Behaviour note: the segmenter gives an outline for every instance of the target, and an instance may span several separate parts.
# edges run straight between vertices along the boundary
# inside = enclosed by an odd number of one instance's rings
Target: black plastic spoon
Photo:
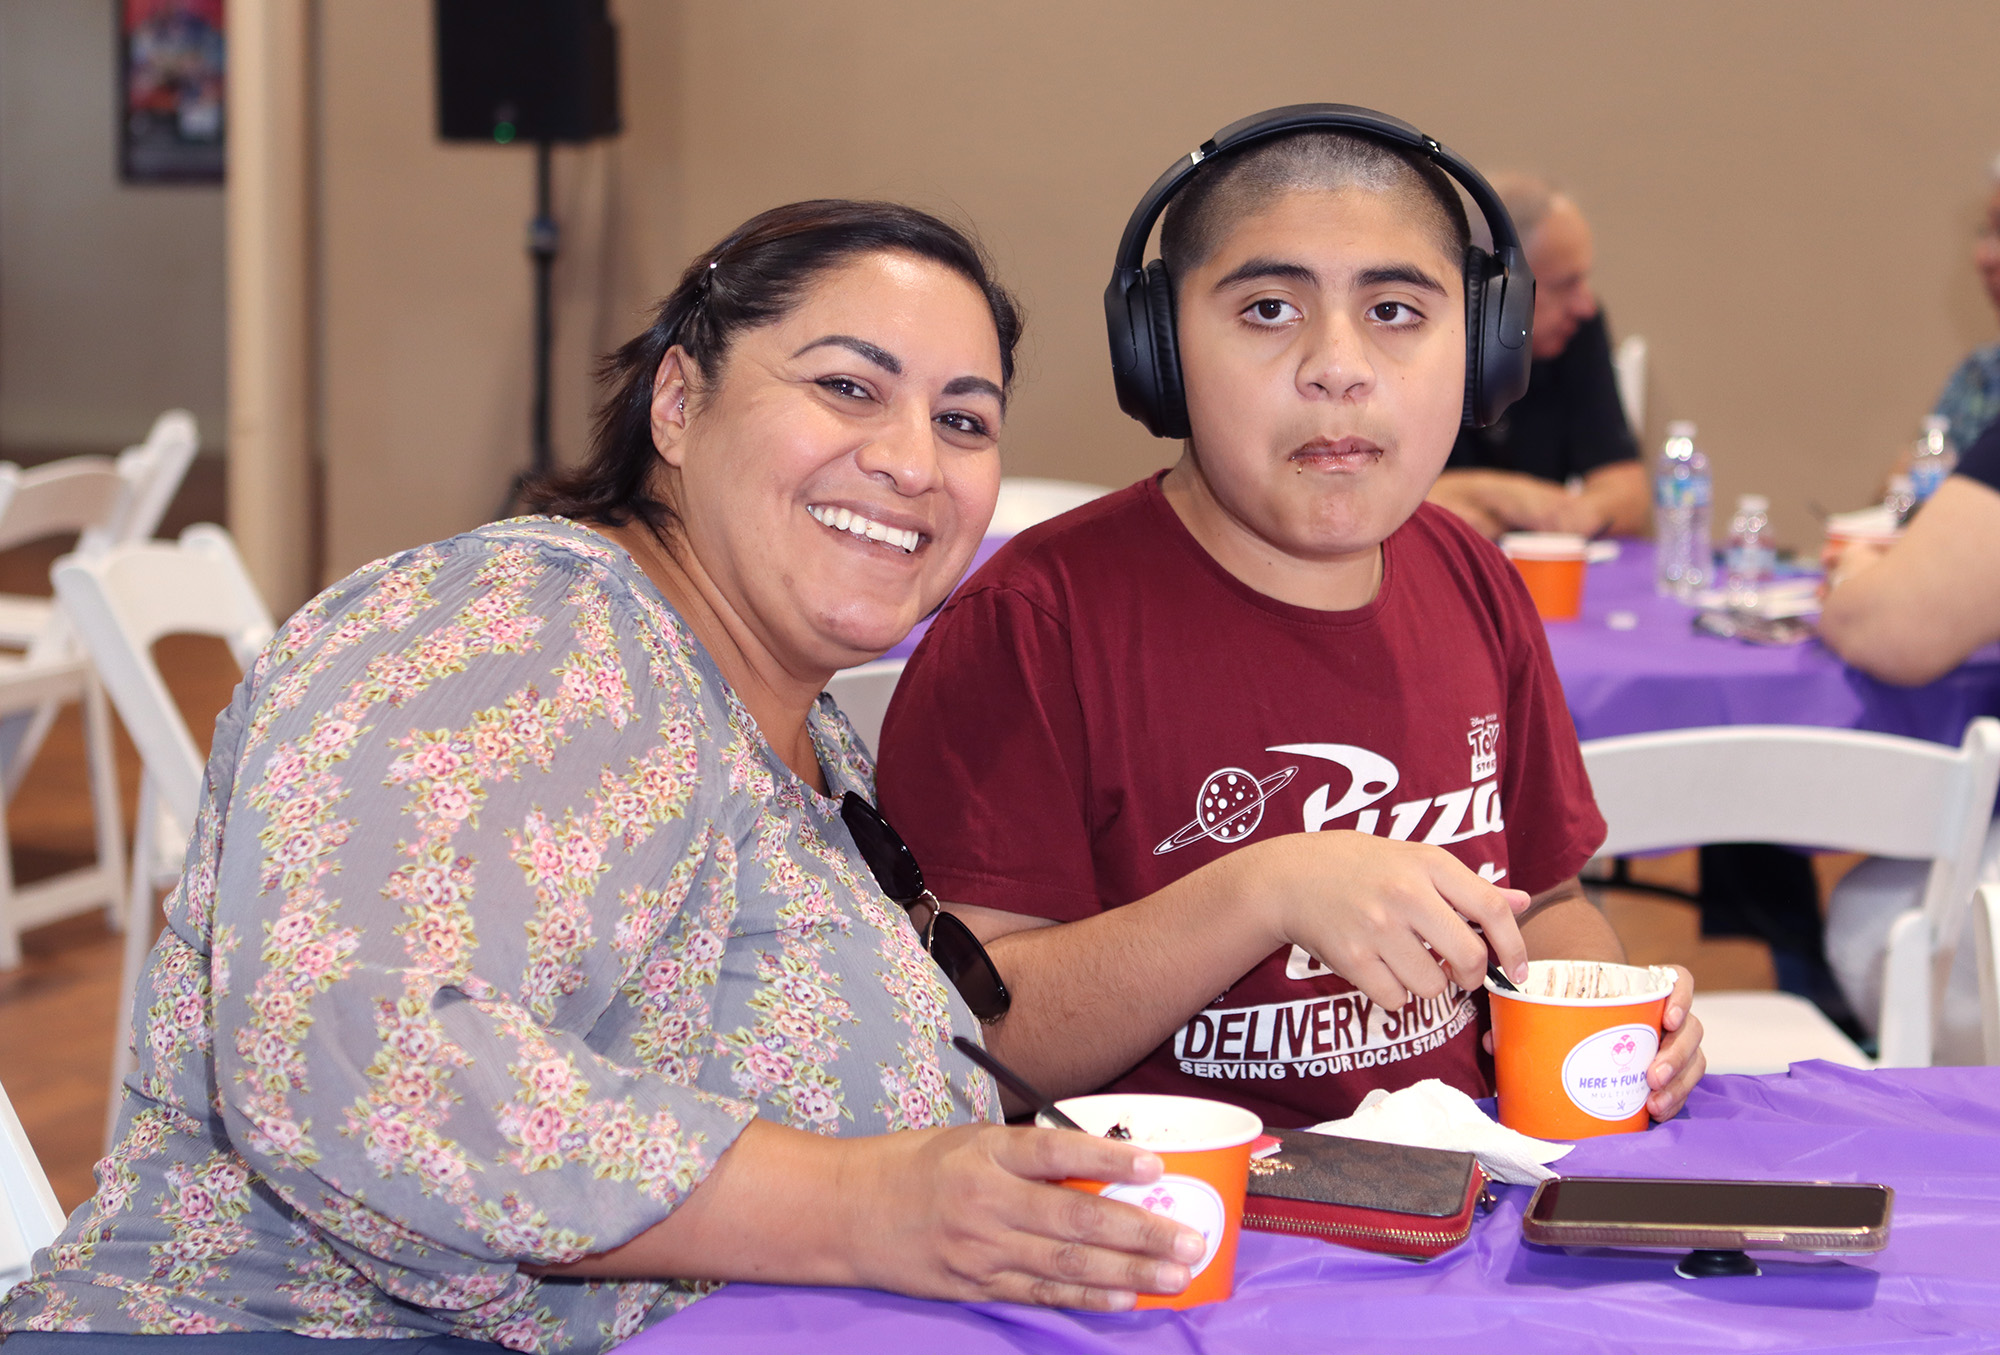
[[[958,1051],[1004,1084],[1059,1127],[1086,1133],[1084,1128],[1058,1108],[1054,1102],[977,1044],[963,1036],[954,1036],[952,1042]]]

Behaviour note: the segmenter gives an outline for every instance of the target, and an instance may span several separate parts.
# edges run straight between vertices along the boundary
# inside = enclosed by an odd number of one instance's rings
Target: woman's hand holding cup
[[[1189,1283],[1191,1265],[1205,1254],[1201,1234],[1141,1208],[1052,1184],[1070,1178],[1141,1184],[1158,1179],[1163,1167],[1158,1155],[1126,1143],[1063,1130],[985,1125],[901,1133],[850,1141],[852,1152],[841,1194],[858,1203],[851,1222],[855,1283],[921,1296],[963,1301],[1002,1301],[1102,1311],[1128,1311],[1139,1293],[1176,1294]]]

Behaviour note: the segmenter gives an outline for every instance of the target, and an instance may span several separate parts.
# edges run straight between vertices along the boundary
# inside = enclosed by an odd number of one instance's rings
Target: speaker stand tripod
[[[552,272],[560,241],[559,229],[551,211],[552,141],[543,138],[536,142],[536,211],[528,226],[528,249],[534,276],[533,367],[534,388],[531,419],[530,468],[516,475],[497,512],[496,519],[509,516],[529,483],[548,474],[554,466],[551,433]]]

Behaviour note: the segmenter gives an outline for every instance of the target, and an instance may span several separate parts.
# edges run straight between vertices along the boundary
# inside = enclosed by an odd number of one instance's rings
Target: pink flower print
[[[315,980],[322,978],[332,969],[336,961],[335,947],[325,939],[317,939],[299,947],[294,958],[294,966],[300,974]]]
[[[1174,1207],[1174,1197],[1165,1187],[1157,1186],[1140,1202],[1141,1207],[1151,1212],[1171,1214]]]
[[[775,980],[773,987],[789,1002],[798,1006],[813,1007],[819,1004],[823,996],[816,984],[796,974],[786,973]]]
[[[555,1057],[540,1061],[529,1071],[529,1084],[535,1094],[542,1099],[562,1099],[568,1095],[575,1083],[574,1071],[567,1058]]]
[[[436,1090],[434,1079],[420,1064],[404,1063],[393,1071],[388,1078],[384,1090],[389,1100],[395,1104],[415,1108],[424,1106],[434,1097]]]
[[[530,865],[537,879],[550,883],[559,878],[562,872],[562,854],[558,845],[552,837],[544,832],[538,832],[530,850]]]
[[[621,1115],[608,1121],[591,1136],[588,1142],[591,1152],[600,1159],[609,1162],[621,1162],[631,1156],[639,1141],[632,1123]]]
[[[597,845],[585,832],[573,831],[565,835],[562,845],[562,859],[570,869],[581,874],[588,874],[597,870],[601,859]]]
[[[464,1174],[466,1164],[439,1144],[429,1143],[419,1147],[413,1155],[419,1170],[430,1181],[447,1186]]]
[[[399,1159],[408,1153],[412,1141],[408,1124],[399,1116],[384,1109],[371,1114],[367,1123],[367,1133],[381,1156],[391,1162]]]
[[[687,934],[682,951],[690,963],[704,967],[720,959],[725,949],[725,941],[712,930],[694,930]]]
[[[315,754],[323,758],[329,758],[343,751],[356,734],[357,728],[352,722],[336,718],[322,722],[307,740],[307,747]]]
[[[580,933],[576,909],[568,906],[560,906],[551,910],[543,921],[541,933],[543,943],[559,954],[571,951],[580,941]]]
[[[415,766],[422,775],[433,780],[444,780],[452,776],[463,763],[463,759],[448,744],[439,742],[427,745],[415,756]]]
[[[688,1016],[680,1012],[670,1012],[661,1017],[657,1030],[661,1041],[670,1046],[678,1047],[683,1046],[693,1039],[695,1033],[693,1025]]]
[[[267,765],[264,779],[267,786],[277,788],[293,786],[305,776],[307,768],[306,759],[298,753],[288,748],[273,757]]]
[[[203,1022],[205,1005],[198,997],[192,994],[183,994],[175,1000],[173,1008],[173,1022],[185,1031],[198,1026]]]
[[[281,865],[294,865],[303,863],[313,858],[320,851],[320,841],[318,835],[309,830],[301,829],[287,833],[274,856]]]
[[[217,1193],[226,1195],[233,1194],[248,1184],[248,1169],[240,1160],[228,1159],[214,1165],[207,1174],[210,1185]]]
[[[207,1190],[198,1185],[190,1185],[180,1191],[178,1203],[183,1217],[192,1221],[201,1222],[213,1220],[215,1216],[215,1206],[214,1199]]]
[[[229,1330],[223,1323],[207,1315],[174,1310],[168,1324],[168,1334],[185,1336],[222,1333]]]
[[[272,1150],[282,1155],[289,1156],[295,1154],[304,1142],[304,1132],[296,1122],[287,1117],[253,1114],[252,1118],[254,1130]]]
[[[909,1087],[899,1093],[897,1103],[903,1121],[910,1127],[928,1127],[931,1122],[931,1106],[929,1100],[917,1088]]]
[[[496,768],[507,759],[512,750],[513,743],[505,730],[489,726],[477,729],[471,736],[471,746],[484,774],[491,775]]]
[[[546,741],[547,736],[545,723],[539,712],[531,708],[524,708],[514,712],[510,719],[511,730],[516,740],[531,747],[540,745]]]
[[[456,822],[465,820],[471,814],[473,807],[473,795],[465,786],[455,784],[435,785],[427,797],[426,809],[429,814]]]
[[[442,963],[448,965],[456,964],[461,957],[463,941],[462,925],[458,919],[442,911],[430,911],[421,918],[417,930],[426,951]]]
[[[642,990],[648,995],[657,998],[672,992],[678,985],[681,979],[682,967],[680,961],[666,957],[652,959],[643,972]]]
[[[276,817],[278,823],[289,829],[296,829],[313,821],[319,814],[323,807],[320,801],[310,794],[301,792],[288,799],[279,807]]]
[[[555,1153],[568,1124],[567,1117],[561,1109],[551,1104],[543,1103],[534,1107],[521,1123],[520,1137],[524,1146],[538,1155],[551,1155]]]
[[[767,1086],[781,1085],[791,1078],[794,1066],[790,1059],[769,1049],[764,1043],[751,1045],[745,1054],[744,1062],[747,1069],[757,1081]]]
[[[438,1050],[441,1042],[435,1030],[427,1024],[416,1021],[404,1021],[397,1028],[390,1046],[406,1058],[420,1063],[429,1060]]]
[[[810,1013],[793,1010],[783,1010],[776,1014],[772,1024],[777,1031],[788,1039],[797,1042],[811,1041],[820,1034],[819,1024]]]
[[[797,1114],[811,1123],[820,1124],[830,1123],[838,1118],[839,1110],[837,1099],[824,1087],[814,1083],[798,1088],[792,1096],[792,1107]]]

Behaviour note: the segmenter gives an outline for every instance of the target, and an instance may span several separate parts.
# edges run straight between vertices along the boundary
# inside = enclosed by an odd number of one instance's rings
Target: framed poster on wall
[[[127,183],[222,183],[225,163],[225,0],[114,0],[118,14],[119,173]]]

